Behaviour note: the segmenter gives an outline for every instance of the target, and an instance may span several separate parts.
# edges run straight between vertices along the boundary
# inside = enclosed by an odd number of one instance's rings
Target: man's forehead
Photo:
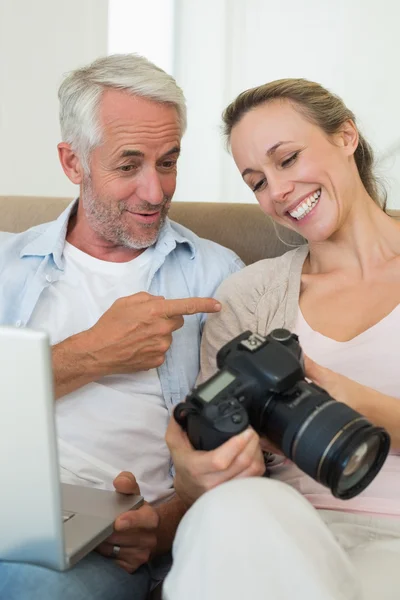
[[[108,89],[103,92],[100,102],[99,109],[99,114],[100,124],[106,128],[111,128],[124,122],[129,123],[133,126],[147,123],[160,124],[167,124],[179,126],[179,118],[177,110],[174,106],[158,102],[134,95],[122,90]]]

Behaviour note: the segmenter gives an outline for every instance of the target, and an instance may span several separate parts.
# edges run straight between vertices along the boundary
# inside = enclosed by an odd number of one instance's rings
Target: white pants
[[[301,495],[288,485],[270,479],[255,478],[235,480],[222,485],[201,497],[184,517],[178,530],[173,549],[174,563],[164,585],[164,600],[391,600],[400,600],[400,519],[377,518],[334,511],[317,511]]]

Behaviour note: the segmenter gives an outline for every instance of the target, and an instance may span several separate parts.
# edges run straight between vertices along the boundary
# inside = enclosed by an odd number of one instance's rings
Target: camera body
[[[217,354],[217,364],[219,371],[206,382],[198,386],[187,398],[186,403],[180,404],[175,416],[187,413],[191,417],[187,420],[186,427],[189,438],[196,449],[213,450],[234,435],[238,434],[262,418],[262,414],[256,414],[265,411],[265,395],[279,394],[295,386],[298,381],[304,377],[302,355],[301,349],[296,336],[284,330],[275,330],[268,338],[247,331],[226,344]],[[177,420],[183,425],[184,416]],[[285,397],[285,401],[290,401],[290,397]]]
[[[331,398],[326,391],[305,379],[303,355],[297,336],[285,329],[276,329],[266,337],[247,331],[238,336],[221,348],[217,355],[218,372],[191,392],[184,403],[178,404],[174,412],[175,419],[185,429],[194,448],[202,450],[212,450],[251,425],[257,432],[264,435],[301,469],[318,481],[329,487],[334,495],[343,499],[352,497],[364,489],[376,475],[384,463],[390,447],[390,438],[385,430],[373,426],[361,415],[349,407]]]

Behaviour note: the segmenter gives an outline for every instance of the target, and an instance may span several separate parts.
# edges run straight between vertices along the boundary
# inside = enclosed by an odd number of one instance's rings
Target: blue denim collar
[[[71,202],[56,220],[37,229],[38,234],[33,240],[29,241],[20,253],[20,257],[29,256],[46,256],[52,254],[55,263],[58,269],[63,270],[64,266],[63,252],[66,238],[69,219],[77,210],[79,198]],[[191,253],[191,258],[194,258],[196,254],[196,249],[192,241],[180,233],[174,223],[167,218],[160,232],[154,248],[163,256],[167,256],[170,252],[176,248],[177,244],[186,244]]]

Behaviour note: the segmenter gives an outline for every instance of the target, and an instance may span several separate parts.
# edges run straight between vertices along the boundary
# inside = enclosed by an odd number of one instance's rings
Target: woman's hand
[[[319,386],[324,389],[336,400],[343,403],[362,413],[363,400],[368,393],[373,392],[378,393],[346,377],[319,365],[305,355],[304,359],[305,367],[305,373],[307,377]]]
[[[267,452],[278,455],[284,456],[284,455],[281,449],[280,449],[274,444],[266,437],[262,436],[262,434],[261,433],[260,440],[260,445],[263,452]]]
[[[366,417],[373,424],[385,428],[391,436],[391,451],[399,452],[400,448],[400,399],[385,395],[371,388],[362,385],[346,377],[319,365],[307,357],[305,357],[305,373],[308,378],[324,389],[336,400],[342,402]]]

